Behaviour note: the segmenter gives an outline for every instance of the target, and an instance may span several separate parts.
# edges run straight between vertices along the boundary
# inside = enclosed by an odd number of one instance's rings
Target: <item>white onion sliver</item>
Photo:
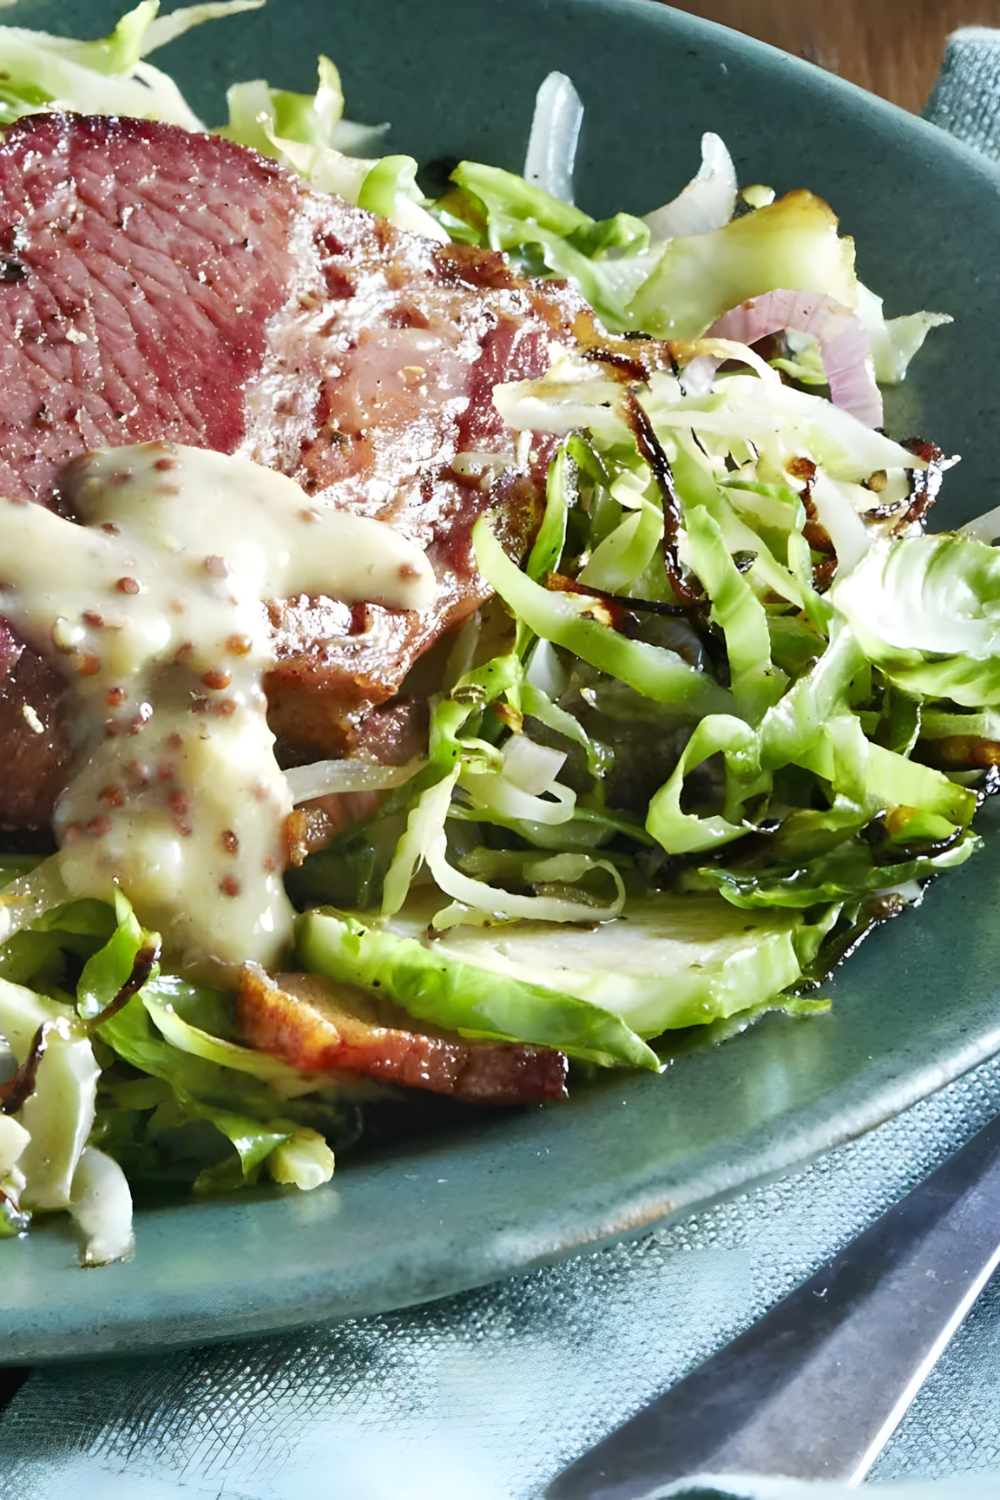
[[[673,238],[682,238],[708,233],[722,227],[730,221],[735,207],[737,184],[735,169],[725,144],[718,135],[708,131],[701,139],[702,162],[698,172],[677,197],[667,204],[645,215],[643,221],[649,227],[653,244]]]
[[[293,1184],[305,1191],[311,1191],[331,1180],[335,1167],[334,1155],[321,1134],[309,1127],[300,1127],[288,1142],[275,1148],[267,1159],[268,1170],[273,1180],[283,1184]]]
[[[1000,506],[996,506],[970,521],[960,528],[960,534],[970,539],[991,545],[1000,535]]]
[[[191,5],[165,16],[158,16],[150,22],[140,43],[139,54],[143,58],[178,38],[191,28],[210,20],[262,8],[266,0],[207,0],[207,3]]]
[[[31,1137],[17,1162],[27,1181],[21,1205],[29,1209],[59,1209],[69,1206],[74,1175],[95,1118],[97,1084],[100,1071],[90,1043],[72,1020],[62,1017],[46,1024],[45,1049],[36,1074],[36,1087],[23,1106],[20,1119]]]
[[[522,733],[511,737],[503,747],[504,767],[504,776],[522,791],[537,797],[549,790],[567,758],[566,752],[538,744]]]
[[[818,293],[779,289],[747,301],[726,313],[711,326],[705,337],[736,340],[749,345],[773,333],[788,329],[809,334],[817,339],[833,402],[871,427],[881,427],[883,416],[882,400],[875,378],[868,336],[861,320],[849,309],[831,297]]]
[[[488,916],[541,921],[606,921],[617,917],[623,908],[625,897],[624,885],[617,870],[607,862],[601,861],[600,866],[609,870],[616,887],[616,898],[604,907],[554,896],[529,896],[499,889],[465,875],[449,863],[446,856],[446,840],[443,834],[430,843],[426,856],[428,866],[439,888],[452,899]],[[432,925],[439,926],[436,917]],[[453,925],[447,921],[441,925]]]
[[[682,373],[682,384],[685,395],[695,397],[711,394],[714,387],[714,377],[721,361],[717,358],[707,355],[698,355],[684,366]]]
[[[374,762],[355,760],[327,760],[288,769],[284,772],[294,806],[331,793],[375,790],[402,785],[420,770],[424,762],[415,758],[402,766],[382,765]]]
[[[479,773],[463,769],[461,784],[473,800],[473,806],[504,818],[518,819],[548,825],[560,825],[571,820],[575,812],[576,796],[571,790],[555,782],[548,789],[555,800],[549,801],[525,792],[504,776],[494,773]]]
[[[922,311],[889,319],[885,319],[882,300],[860,281],[857,286],[857,304],[855,310],[865,327],[869,338],[876,379],[882,384],[897,384],[905,378],[909,363],[921,347],[930,329],[954,322],[950,315],[926,311]]]
[[[839,578],[846,576],[854,569],[872,545],[873,536],[839,485],[819,470],[812,483],[811,497],[816,509],[817,518],[829,535],[837,556]]]
[[[525,676],[526,683],[545,694],[554,701],[560,697],[567,687],[569,677],[552,643],[541,638],[537,643],[531,657]]]
[[[561,72],[552,72],[544,80],[538,91],[523,173],[525,179],[568,204],[573,205],[573,174],[578,138],[583,116],[583,105],[571,80]]]
[[[23,1152],[30,1139],[29,1132],[11,1116],[0,1115],[0,1179],[9,1172]]]
[[[729,360],[736,360],[751,366],[764,382],[777,386],[782,385],[779,374],[749,346],[750,341],[745,339],[739,340],[727,335],[719,335],[710,331],[689,346],[697,352],[691,364],[702,358],[715,359],[717,366]],[[681,373],[686,375],[688,365]]]
[[[102,1265],[127,1256],[134,1249],[134,1236],[132,1226],[132,1201],[127,1181],[119,1164],[106,1154],[88,1145],[82,1151],[73,1176],[70,1212],[88,1239],[82,1259],[85,1265]]]
[[[330,141],[333,148],[345,156],[369,158],[378,154],[382,145],[383,138],[391,127],[388,121],[372,126],[341,118],[336,124],[331,135]]]

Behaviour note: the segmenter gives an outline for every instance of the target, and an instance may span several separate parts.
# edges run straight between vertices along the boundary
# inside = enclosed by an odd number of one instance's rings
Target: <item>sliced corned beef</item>
[[[228,142],[149,122],[99,117],[40,115],[11,127],[0,147],[0,253],[6,268],[0,288],[0,482],[8,498],[50,501],[61,468],[85,451],[163,438],[233,453],[245,437],[244,387],[265,361],[268,321],[284,304],[296,269],[289,236],[300,198],[295,183],[272,163]]]
[[[335,199],[312,193],[274,163],[221,139],[148,122],[51,114],[19,121],[0,143],[0,480],[7,498],[60,506],[59,473],[87,450],[161,438],[248,455],[295,477],[316,500],[387,520],[426,547],[440,581],[437,600],[419,615],[312,599],[273,602],[277,665],[266,686],[274,731],[298,755],[350,752],[371,709],[394,695],[415,658],[487,595],[471,554],[470,526],[488,505],[501,503],[511,550],[521,545],[535,518],[549,445],[541,441],[517,462],[491,401],[495,383],[543,373],[552,343],[587,336],[592,324],[583,304],[561,286],[518,279],[499,255],[422,239]],[[70,751],[51,672],[21,650],[15,667],[0,675],[0,736],[12,724],[45,754],[11,756],[0,779],[0,830],[43,826],[66,774]],[[468,450],[504,455],[507,466],[459,476],[451,462]]]

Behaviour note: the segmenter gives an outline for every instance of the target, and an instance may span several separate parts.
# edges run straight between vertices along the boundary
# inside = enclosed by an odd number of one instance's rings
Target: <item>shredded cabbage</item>
[[[146,56],[196,24],[260,7],[265,0],[221,0],[217,3],[194,5],[157,20],[158,0],[140,0],[140,4],[123,16],[111,34],[94,42],[77,41],[17,27],[0,26],[0,53],[3,57],[3,80],[0,84],[0,125],[10,124],[21,116],[43,110],[71,110],[84,113],[133,115],[159,120],[194,131],[205,128],[170,77],[143,60]]]
[[[431,699],[428,755],[401,767],[328,760],[288,770],[293,801],[366,792],[378,806],[287,877],[299,908],[296,960],[315,973],[389,997],[418,1021],[469,1035],[555,1047],[590,1065],[658,1068],[657,1035],[779,1005],[808,1010],[791,992],[814,985],[865,928],[921,898],[925,883],[975,853],[973,766],[1000,763],[1000,508],[958,535],[921,535],[926,459],[822,396],[843,399],[901,379],[929,330],[951,320],[926,310],[887,320],[829,206],[807,191],[742,190],[724,142],[706,133],[696,177],[660,208],[596,220],[574,204],[573,169],[583,107],[570,79],[554,73],[540,87],[523,175],[464,160],[437,201],[425,198],[413,157],[377,154],[384,127],[346,121],[338,68],[321,56],[315,93],[294,93],[257,78],[232,86],[222,134],[410,232],[502,251],[526,273],[569,278],[599,318],[586,351],[561,352],[543,379],[496,387],[494,403],[514,436],[560,435],[538,527],[524,561],[509,555],[488,515],[473,530],[477,566],[495,592],[491,619],[466,624]],[[270,1179],[312,1190],[331,1178],[334,1141],[353,1131],[350,1088],[240,1045],[226,997],[149,966],[132,995],[129,980],[158,939],[140,927],[128,903],[71,902],[45,861],[0,859],[0,1053],[15,1081],[35,1070],[15,1113],[0,1113],[0,1236],[22,1232],[32,1212],[67,1208],[81,1231],[84,1262],[118,1259],[132,1247],[130,1181],[170,1176],[204,1192]],[[105,39],[84,42],[1,26],[0,127],[39,109],[139,114],[195,131],[204,128],[173,81],[144,59],[190,27],[255,8],[264,0],[222,0],[157,16],[157,0],[142,0]],[[802,308],[823,308],[851,333],[831,357]],[[765,308],[776,351],[710,333],[756,338],[747,305]],[[494,454],[460,453],[454,469],[473,476],[504,463]]]

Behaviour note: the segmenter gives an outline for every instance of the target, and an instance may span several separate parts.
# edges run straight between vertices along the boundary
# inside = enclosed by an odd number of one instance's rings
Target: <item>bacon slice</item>
[[[567,1058],[559,1051],[511,1043],[471,1041],[441,1030],[432,1034],[412,1031],[413,1019],[392,1005],[374,1001],[362,991],[309,974],[284,974],[272,979],[256,965],[246,964],[241,971],[235,1014],[237,1028],[249,1046],[281,1058],[304,1073],[340,1069],[367,1074],[380,1080],[449,1095],[464,1103],[505,1106],[534,1104],[565,1096]]]

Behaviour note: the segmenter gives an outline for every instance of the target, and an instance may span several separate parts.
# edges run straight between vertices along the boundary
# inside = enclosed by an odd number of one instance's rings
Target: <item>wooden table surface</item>
[[[973,24],[1000,27],[1000,0],[670,0],[676,8],[716,21],[803,57],[917,113],[923,108],[940,64],[947,35],[960,26]]]

